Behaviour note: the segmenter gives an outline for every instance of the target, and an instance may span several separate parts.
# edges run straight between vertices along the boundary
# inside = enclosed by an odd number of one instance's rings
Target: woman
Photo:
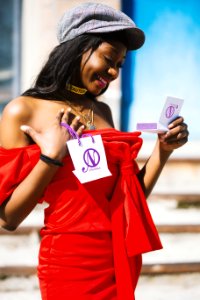
[[[1,196],[0,223],[3,228],[14,230],[34,208],[38,202],[46,201],[49,205],[45,210],[45,224],[41,231],[41,241],[38,271],[42,299],[80,299],[109,300],[113,299],[124,300],[134,299],[134,293],[141,267],[141,253],[156,250],[162,247],[147,206],[145,198],[149,195],[172,151],[186,143],[188,136],[187,125],[183,123],[183,118],[179,117],[169,125],[169,131],[159,136],[152,154],[142,169],[138,169],[135,159],[142,144],[140,133],[125,133],[115,130],[110,109],[106,104],[97,101],[96,97],[104,92],[112,81],[118,77],[120,67],[123,65],[127,50],[137,50],[144,42],[144,35],[126,15],[107,6],[95,3],[81,5],[65,13],[58,26],[58,39],[60,44],[52,51],[47,62],[39,74],[34,87],[9,103],[3,112],[0,129],[1,181],[0,186]],[[100,134],[103,141],[107,160],[111,176],[81,184],[72,172],[74,168],[65,143],[71,139],[71,130],[79,137],[84,133],[95,136]]]

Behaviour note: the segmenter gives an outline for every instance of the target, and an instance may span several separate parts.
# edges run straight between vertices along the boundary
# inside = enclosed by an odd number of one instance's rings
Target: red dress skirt
[[[41,230],[41,243],[39,255],[38,274],[41,292],[43,300],[64,300],[68,299],[91,300],[133,300],[135,289],[141,269],[141,254],[162,248],[156,229],[147,206],[145,197],[137,178],[138,169],[135,159],[142,144],[142,141],[138,133],[125,133],[112,129],[102,129],[104,130],[88,131],[92,135],[101,134],[104,144],[109,169],[113,176],[82,184],[78,180],[73,174],[73,165],[69,155],[64,158],[64,167],[60,168],[45,191],[43,197],[40,201],[46,201],[49,205],[45,210],[44,226]],[[0,149],[0,178],[0,203],[4,201],[31,170],[39,159],[40,150],[36,144],[11,150]]]

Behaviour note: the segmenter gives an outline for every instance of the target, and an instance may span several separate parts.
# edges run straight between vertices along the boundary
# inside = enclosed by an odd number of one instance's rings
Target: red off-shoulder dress
[[[88,132],[93,135],[101,134],[105,149],[109,169],[113,176],[81,184],[72,172],[73,166],[70,156],[64,158],[64,166],[59,169],[44,193],[43,198],[39,201],[46,201],[49,205],[45,210],[44,226],[41,230],[41,244],[39,254],[38,274],[41,292],[43,300],[76,300],[133,300],[135,289],[141,269],[141,254],[162,248],[160,240],[146,203],[146,200],[136,175],[139,170],[135,160],[142,143],[139,133],[126,133],[113,129],[105,129]],[[40,150],[36,144],[24,147],[8,150],[0,148],[0,203],[7,199],[16,187],[34,167],[39,158]]]

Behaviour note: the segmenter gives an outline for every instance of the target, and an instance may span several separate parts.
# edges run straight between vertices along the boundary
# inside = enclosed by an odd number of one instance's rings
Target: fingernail
[[[170,132],[169,131],[165,134],[165,138],[168,138],[170,136]]]
[[[21,125],[20,128],[23,132],[24,131],[28,129],[28,126],[26,125]]]
[[[173,123],[170,123],[168,126],[168,128],[172,128],[174,126]]]

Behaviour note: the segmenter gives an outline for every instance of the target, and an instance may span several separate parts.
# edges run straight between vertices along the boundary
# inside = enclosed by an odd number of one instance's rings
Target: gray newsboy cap
[[[126,45],[128,48],[128,50],[135,50],[139,48],[143,45],[145,38],[144,32],[141,29],[137,28],[135,24],[127,15],[120,11],[106,5],[99,3],[84,3],[65,12],[58,24],[57,32],[57,36],[59,43],[62,43],[73,39],[83,34],[88,33],[96,34],[110,33],[119,31],[123,31],[126,41]]]

